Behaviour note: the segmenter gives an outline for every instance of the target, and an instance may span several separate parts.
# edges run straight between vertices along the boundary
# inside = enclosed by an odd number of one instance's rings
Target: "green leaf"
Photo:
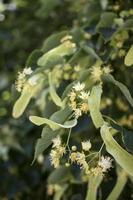
[[[61,184],[69,180],[71,177],[72,176],[70,172],[70,168],[62,166],[60,168],[56,169],[52,172],[48,178],[48,183],[51,184]]]
[[[126,148],[129,152],[133,153],[133,132],[123,127],[116,123],[110,122],[111,126],[116,130],[120,132],[121,132],[122,136],[122,139],[124,144]]]
[[[102,60],[100,58],[95,51],[95,50],[87,45],[83,44],[81,44],[82,49],[87,53],[97,60],[100,60],[98,61]]]
[[[118,81],[114,79],[114,77],[112,75],[108,74],[109,75],[104,75],[103,78],[104,79],[110,82],[111,82],[119,88],[124,95],[125,97],[133,108],[133,99],[128,89],[125,85]]]
[[[132,152],[133,154],[133,132],[128,130],[124,128],[123,127],[122,132],[123,137],[122,137],[124,144],[128,151]]]
[[[47,63],[54,58],[54,60],[57,56],[59,58],[60,56],[60,58],[65,56],[68,55],[66,56],[73,54],[75,52],[76,48],[75,49],[75,44],[69,41],[67,41],[63,43],[49,51],[39,58],[37,64],[38,62],[38,65],[42,67],[46,66]]]
[[[39,138],[37,141],[35,148],[34,158],[32,164],[34,163],[34,162],[40,154],[42,154],[44,150],[46,150],[52,143],[52,139],[53,139],[57,136],[58,132],[59,131],[54,131],[52,130],[47,126],[43,129],[42,134],[43,137]]]
[[[52,115],[50,118],[50,120],[54,121],[61,124],[68,120],[68,119],[72,113],[72,111],[68,105],[66,108],[65,106],[65,108],[58,111],[53,114]]]
[[[68,121],[67,120],[64,124],[60,124],[46,118],[44,118],[36,116],[31,116],[30,115],[29,120],[36,125],[41,126],[39,125],[47,124],[52,130],[56,130],[60,128],[64,128],[68,129],[66,128],[71,128],[75,126],[76,126],[77,122],[77,120],[75,119]]]
[[[124,188],[125,184],[126,184],[127,180],[128,177],[126,172],[124,170],[120,169],[118,172],[118,174],[117,181],[113,189],[109,195],[106,200],[117,200],[119,197],[121,193]]]
[[[130,154],[125,150],[116,142],[111,133],[108,126],[106,125],[108,124],[104,124],[101,128],[101,136],[106,146],[106,148],[108,152],[109,153],[113,156],[116,161],[129,175],[133,176],[133,156]]]
[[[125,65],[129,66],[133,65],[133,45],[132,45],[127,53],[125,57],[124,64],[125,62]]]
[[[99,22],[99,24],[98,22],[96,29],[97,27],[97,31],[99,28],[104,28],[111,27],[113,24],[114,20],[117,16],[115,13],[111,12],[104,12],[101,16],[101,18]]]
[[[96,200],[97,198],[97,191],[99,186],[103,179],[103,177],[102,172],[101,174],[95,175],[90,175],[89,180],[87,194],[85,200]]]
[[[63,31],[61,32],[55,33],[48,37],[44,42],[42,49],[44,53],[45,53],[58,46],[59,44],[60,46],[60,43],[61,39],[67,35],[69,33],[67,31]]]
[[[35,49],[29,56],[26,62],[26,66],[29,67],[35,67],[37,65],[37,61],[39,58],[39,57],[43,55],[43,52],[41,50],[37,49]]]
[[[91,117],[94,124],[96,128],[98,128],[102,126],[104,121],[100,112],[100,104],[102,91],[102,87],[99,83],[99,85],[93,86],[92,91],[91,89],[91,93],[88,99],[89,106],[90,112]]]
[[[50,90],[50,94],[53,101],[56,105],[60,107],[64,107],[64,102],[66,102],[61,100],[61,99],[56,92],[55,88],[52,81],[52,75],[50,72],[49,76],[49,80]]]
[[[40,17],[45,19],[50,16],[52,12],[55,12],[53,11],[57,8],[56,7],[60,5],[61,1],[59,0],[47,0],[43,1],[45,0],[40,0],[39,4],[40,3],[41,3],[39,8],[41,8],[36,10],[36,15]]]

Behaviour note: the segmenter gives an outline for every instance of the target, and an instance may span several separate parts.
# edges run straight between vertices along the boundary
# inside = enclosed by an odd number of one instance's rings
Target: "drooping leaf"
[[[34,158],[33,163],[37,157],[50,145],[52,144],[52,139],[56,137],[58,133],[59,134],[60,133],[59,130],[55,131],[53,131],[47,124],[43,129],[42,131],[41,138],[38,139],[35,149]],[[65,109],[55,112],[50,118],[51,121],[56,121],[58,123],[63,124],[66,120],[67,122],[68,117],[70,116],[72,111],[71,110],[69,107],[66,107]]]
[[[52,117],[51,115],[50,120],[54,121],[58,123],[62,124],[66,121],[68,121],[68,119],[72,113],[72,111],[68,105],[66,108],[65,106],[65,108],[58,111],[52,114]]]
[[[110,131],[108,126],[106,125],[108,124],[104,124],[101,128],[101,136],[106,146],[106,148],[108,152],[109,153],[113,156],[116,161],[129,175],[133,176],[133,156],[130,154],[119,145],[113,137]]]
[[[127,149],[129,151],[133,153],[133,132],[128,130],[124,128],[123,129],[122,133],[123,137],[122,138],[125,146]]]
[[[133,65],[133,45],[132,45],[127,53],[125,57],[124,64],[125,62],[125,65],[129,66]]]
[[[61,99],[56,92],[55,88],[52,81],[52,74],[49,74],[49,78],[50,92],[51,97],[53,101],[56,105],[60,107],[64,107],[64,101],[61,100]]]
[[[32,164],[33,164],[36,159],[39,155],[43,153],[43,151],[47,149],[52,143],[52,139],[53,139],[57,136],[58,132],[56,131],[51,130],[47,125],[43,130],[42,132],[42,136],[44,137],[39,138],[37,141],[35,148],[34,158]]]
[[[133,99],[128,89],[125,85],[118,81],[114,79],[114,77],[112,75],[108,74],[109,75],[104,75],[103,78],[105,80],[111,82],[119,88],[124,95],[125,97],[133,108]]]
[[[100,104],[102,91],[102,87],[99,83],[99,85],[93,86],[91,93],[88,99],[90,114],[93,122],[96,128],[98,128],[102,126],[104,121],[100,112]]]
[[[87,194],[85,200],[96,200],[97,198],[97,191],[99,186],[103,179],[103,176],[101,172],[100,174],[96,175],[90,175],[89,180]]]
[[[61,167],[56,169],[52,172],[48,178],[48,183],[51,184],[61,184],[65,182],[71,178],[72,176],[70,172],[70,168],[62,166]]]
[[[109,195],[106,200],[117,200],[119,197],[127,181],[128,175],[127,177],[127,173],[122,169],[119,169],[118,173],[117,174],[117,181],[113,189]]]
[[[133,131],[131,131],[123,127],[116,123],[110,122],[111,126],[116,130],[117,130],[117,133],[119,131],[122,135],[122,139],[124,144],[126,148],[129,152],[133,153]]]
[[[90,55],[97,60],[101,60],[99,56],[97,54],[94,49],[84,44],[81,44],[82,49]]]

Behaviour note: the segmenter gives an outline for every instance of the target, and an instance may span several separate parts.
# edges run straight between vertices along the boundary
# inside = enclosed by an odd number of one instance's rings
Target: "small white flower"
[[[103,172],[105,172],[112,167],[112,159],[110,157],[106,157],[102,156],[100,161],[98,163],[99,166],[101,167]]]
[[[90,140],[88,141],[81,142],[82,146],[82,149],[85,151],[89,151],[91,148],[91,144]]]
[[[58,136],[52,140],[53,144],[53,148],[54,147],[58,148],[61,144],[61,140],[60,136]]]
[[[31,86],[35,86],[37,83],[38,77],[36,76],[34,76],[30,78],[29,79],[28,81]]]
[[[33,72],[31,68],[30,67],[28,68],[24,68],[23,73],[27,75],[29,75]]]
[[[82,91],[84,89],[85,85],[86,84],[82,83],[79,82],[77,83],[72,87],[76,90],[74,91]]]
[[[80,109],[78,107],[76,110],[75,108],[75,113],[74,113],[76,118],[77,118],[82,115],[82,113]]]
[[[79,96],[80,98],[84,100],[88,100],[88,99],[90,92],[81,91],[80,95]]]
[[[25,73],[21,72],[18,72],[18,78],[19,80],[22,79],[20,80],[25,79]]]
[[[58,168],[60,164],[60,156],[57,150],[51,150],[50,155],[50,160],[52,165],[56,168]]]

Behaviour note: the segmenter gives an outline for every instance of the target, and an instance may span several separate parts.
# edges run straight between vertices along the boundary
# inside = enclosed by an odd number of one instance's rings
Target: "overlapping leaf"
[[[125,97],[133,108],[133,99],[127,87],[122,83],[114,79],[114,77],[112,75],[108,74],[109,75],[104,75],[103,78],[104,79],[110,82],[111,82],[119,88],[124,95]]]

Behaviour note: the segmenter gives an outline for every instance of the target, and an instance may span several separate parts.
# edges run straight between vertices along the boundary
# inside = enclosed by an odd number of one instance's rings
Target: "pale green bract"
[[[96,200],[97,198],[97,191],[99,186],[103,179],[103,176],[101,172],[100,174],[96,175],[91,175],[89,179],[88,188],[86,198],[85,200]]]
[[[67,55],[67,56],[72,54],[74,53],[76,49],[75,44],[69,41],[67,41],[63,43],[49,51],[39,58],[37,64],[42,67],[46,65],[53,57],[53,56],[56,57],[54,56],[59,57],[57,56],[63,57]]]
[[[120,195],[123,190],[128,178],[127,173],[122,169],[120,169],[120,166],[117,173],[117,180],[115,185],[113,189],[109,195],[106,200],[117,200],[118,199]]]
[[[104,124],[101,128],[101,136],[106,146],[106,148],[108,152],[109,153],[113,156],[116,161],[129,175],[133,176],[133,156],[130,154],[119,145],[113,137],[107,124]]]
[[[36,96],[36,94],[40,91],[42,84],[43,80],[40,80],[39,83],[35,84],[37,85],[32,86],[28,83],[26,83],[24,87],[20,96],[15,103],[13,109],[12,114],[14,118],[18,118],[22,115],[30,101],[32,97]]]
[[[103,121],[104,121],[100,112],[100,104],[102,91],[102,87],[99,83],[99,85],[93,86],[92,91],[91,89],[91,93],[88,99],[90,114],[93,122],[96,128],[98,128],[102,126],[103,125]]]
[[[133,45],[132,45],[126,55],[125,58],[124,62],[126,66],[130,66],[133,65]]]
[[[65,104],[65,100],[64,98],[63,102],[56,92],[55,88],[52,81],[52,75],[50,72],[49,76],[49,80],[50,90],[50,94],[53,101],[56,105],[63,108]]]
[[[52,130],[56,130],[60,128],[64,128],[68,129],[66,128],[71,128],[75,126],[76,126],[77,122],[77,120],[75,119],[68,121],[67,121],[63,124],[58,123],[53,121],[49,119],[36,116],[30,116],[29,119],[31,122],[39,126],[45,124],[49,125]]]

